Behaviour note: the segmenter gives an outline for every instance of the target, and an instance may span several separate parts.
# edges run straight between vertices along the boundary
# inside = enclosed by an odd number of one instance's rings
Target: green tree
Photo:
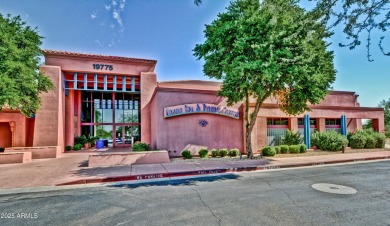
[[[39,93],[47,92],[54,87],[50,79],[39,72],[39,64],[42,53],[39,47],[41,44],[42,37],[38,35],[36,29],[26,26],[19,16],[12,18],[9,14],[7,18],[0,14],[0,112],[3,108],[18,109],[23,114],[29,117],[39,109],[40,103]]]
[[[375,32],[383,34],[379,39],[378,47],[385,56],[390,56],[390,52],[386,52],[382,44],[385,37],[384,34],[386,31],[390,24],[390,0],[309,0],[317,3],[314,9],[318,18],[323,19],[323,22],[328,23],[331,28],[339,25],[343,26],[343,32],[346,36],[347,43],[339,43],[339,46],[353,49],[362,44],[362,36],[366,37],[367,57],[369,61],[373,61],[370,51],[372,43],[371,42],[372,39],[371,34]],[[200,0],[194,0],[195,5],[199,5],[204,1]],[[297,0],[294,2],[303,2],[303,0]],[[365,33],[367,35],[361,35]]]
[[[194,53],[198,60],[203,58],[205,62],[203,69],[205,74],[210,77],[222,80],[222,86],[218,95],[226,97],[229,105],[239,102],[244,100],[245,108],[244,116],[246,132],[246,148],[248,157],[252,157],[251,133],[261,106],[265,99],[271,96],[277,98],[280,108],[288,114],[294,115],[310,110],[307,103],[316,104],[326,96],[331,85],[335,79],[335,71],[333,63],[333,52],[325,50],[328,44],[323,40],[331,35],[327,30],[325,25],[315,20],[312,13],[307,13],[292,0],[265,0],[260,3],[258,0],[237,0],[232,2],[225,13],[221,13],[210,25],[206,25],[205,34],[205,43],[196,45]],[[251,99],[254,98],[255,104],[252,112],[249,112]]]

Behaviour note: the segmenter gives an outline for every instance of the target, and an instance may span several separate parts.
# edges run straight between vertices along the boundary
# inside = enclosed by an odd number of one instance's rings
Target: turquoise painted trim
[[[131,87],[131,91],[134,92],[135,90],[135,77],[133,76],[134,77],[130,77],[132,78],[131,82],[132,86]]]
[[[85,73],[84,76],[84,90],[88,89],[87,88],[87,73]]]
[[[124,91],[125,93],[126,89],[126,76],[122,76],[122,91]]]
[[[113,80],[113,90],[116,91],[117,89],[117,79],[116,75],[114,75]]]
[[[97,76],[99,75],[95,74],[94,75],[94,90],[97,90]]]
[[[104,91],[107,91],[107,76],[105,73],[104,78]]]
[[[77,73],[74,73],[74,88],[77,89]]]

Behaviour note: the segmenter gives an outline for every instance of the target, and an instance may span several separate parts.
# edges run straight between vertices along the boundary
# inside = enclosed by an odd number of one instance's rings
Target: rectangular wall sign
[[[232,118],[239,119],[239,110],[237,109],[225,106],[221,106],[212,104],[198,103],[194,103],[196,104],[187,104],[168,107],[164,108],[164,118],[166,118],[190,114],[203,113],[215,114]]]

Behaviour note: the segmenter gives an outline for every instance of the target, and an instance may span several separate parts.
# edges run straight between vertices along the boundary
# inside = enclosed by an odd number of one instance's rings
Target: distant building
[[[0,114],[0,146],[9,147],[40,146],[60,146],[63,150],[66,145],[74,146],[74,136],[85,135],[99,136],[110,147],[130,147],[135,141],[147,142],[155,149],[167,150],[171,156],[178,156],[188,144],[201,145],[210,148],[238,148],[244,153],[245,140],[243,111],[245,107],[242,102],[227,108],[226,99],[216,96],[221,84],[217,82],[203,81],[182,81],[158,82],[154,71],[157,61],[152,60],[58,51],[44,50],[45,64],[41,69],[54,83],[56,88],[48,93],[42,94],[42,106],[33,118],[26,118],[17,111],[5,110]],[[361,119],[373,119],[373,129],[384,133],[384,112],[382,108],[360,107],[355,92],[332,91],[320,104],[311,107],[312,111],[297,116],[288,116],[280,110],[276,101],[271,98],[266,100],[262,106],[252,133],[253,150],[257,150],[266,145],[277,145],[287,129],[302,131],[304,114],[310,115],[311,131],[340,130],[340,116],[346,115],[348,132],[362,128]],[[253,109],[254,103],[250,102],[249,109]]]

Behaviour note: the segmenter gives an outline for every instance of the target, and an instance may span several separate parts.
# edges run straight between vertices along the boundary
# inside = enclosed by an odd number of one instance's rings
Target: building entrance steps
[[[24,188],[46,186],[81,184],[135,180],[166,178],[172,178],[184,176],[218,174],[232,172],[239,172],[308,166],[321,165],[348,162],[358,162],[370,160],[390,160],[390,150],[359,153],[334,154],[323,156],[291,157],[285,158],[268,158],[253,160],[239,160],[229,161],[229,157],[224,161],[182,161],[158,164],[133,165],[125,166],[101,167],[88,167],[87,162],[90,153],[65,153],[60,158],[52,159],[33,159],[32,162],[21,164],[8,164],[0,165],[0,189],[13,188]]]

